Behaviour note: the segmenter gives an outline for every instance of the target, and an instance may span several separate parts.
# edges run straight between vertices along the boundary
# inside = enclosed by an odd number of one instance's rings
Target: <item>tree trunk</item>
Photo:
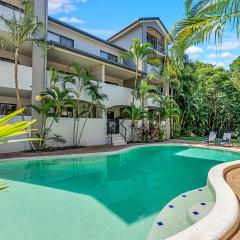
[[[84,123],[81,130],[78,142],[78,146],[80,146],[80,144],[83,133],[85,127],[88,117],[92,110],[93,104],[92,102],[91,105],[92,106],[90,106],[88,114],[84,121]]]
[[[138,77],[138,63],[136,66],[135,79],[134,83],[133,98],[132,103],[134,106],[135,100],[136,89]]]
[[[18,73],[18,65],[19,51],[19,47],[17,46],[15,50],[15,58],[14,71],[15,87],[16,93],[17,105],[17,109],[21,108],[21,101],[19,91]]]

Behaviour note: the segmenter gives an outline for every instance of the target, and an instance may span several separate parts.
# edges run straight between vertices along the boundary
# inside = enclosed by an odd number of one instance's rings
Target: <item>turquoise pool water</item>
[[[150,146],[129,150],[120,154],[94,157],[78,157],[55,159],[10,161],[0,162],[0,176],[9,186],[8,191],[0,193],[0,239],[9,240],[121,240],[146,240],[154,219],[167,202],[182,193],[205,185],[209,169],[222,162],[240,159],[240,154],[231,152],[179,146]]]

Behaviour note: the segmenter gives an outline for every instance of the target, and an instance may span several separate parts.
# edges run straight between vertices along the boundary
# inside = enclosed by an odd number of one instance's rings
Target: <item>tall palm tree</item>
[[[181,112],[178,105],[175,101],[175,100],[168,96],[161,96],[153,101],[156,103],[158,107],[157,109],[158,115],[158,127],[160,131],[161,129],[161,123],[165,121],[170,118],[178,120],[180,116]]]
[[[174,45],[175,50],[176,48],[176,55],[182,59],[184,52],[189,46],[210,40],[213,35],[216,42],[221,42],[223,34],[226,28],[230,25],[235,31],[237,36],[239,36],[240,30],[240,0],[186,0],[185,3],[187,18],[180,21],[175,24],[173,31],[173,36],[175,40]]]
[[[69,90],[74,97],[75,97],[76,101],[72,102],[75,110],[74,120],[73,135],[73,142],[75,146],[78,146],[79,126],[79,122],[81,117],[85,111],[85,110],[80,109],[80,104],[82,95],[85,91],[91,84],[94,80],[96,83],[96,79],[95,76],[91,75],[88,70],[82,68],[79,64],[76,63],[71,66],[74,72],[74,74],[65,76],[64,81],[64,88]]]
[[[81,130],[80,135],[78,139],[78,146],[80,146],[81,139],[88,119],[92,111],[94,106],[96,109],[97,110],[105,110],[104,101],[108,98],[107,95],[100,92],[101,87],[97,82],[93,82],[88,85],[85,90],[90,97],[91,101],[88,109],[86,112],[86,116],[82,127]]]
[[[149,84],[148,79],[142,79],[140,83],[137,88],[137,94],[136,94],[140,101],[140,105],[143,111],[144,109],[145,111],[145,101],[150,98],[154,98],[154,99],[158,97],[157,91],[157,87],[153,85]],[[144,126],[144,117],[143,115],[142,122],[142,126]]]
[[[5,42],[9,42],[10,38],[11,45],[12,43],[15,49],[14,60],[14,76],[16,93],[17,103],[17,108],[21,108],[21,100],[19,91],[18,68],[19,59],[19,55],[24,43],[28,42],[35,43],[42,48],[46,50],[46,44],[44,39],[38,39],[37,36],[39,32],[45,32],[45,29],[43,23],[39,22],[37,18],[34,15],[32,3],[28,0],[29,1],[23,1],[24,13],[20,13],[20,16],[16,16],[15,12],[13,11],[12,17],[8,18],[4,17],[5,16],[0,16],[0,20],[6,28],[8,32],[9,38],[5,40]]]
[[[133,43],[130,47],[129,51],[125,52],[122,53],[121,58],[125,59],[126,60],[131,60],[135,65],[135,78],[134,83],[133,96],[132,103],[134,106],[135,102],[136,92],[138,78],[139,72],[139,68],[147,59],[147,57],[151,55],[154,56],[156,55],[150,43],[146,42],[142,44],[141,44],[139,39],[137,38],[133,38]]]

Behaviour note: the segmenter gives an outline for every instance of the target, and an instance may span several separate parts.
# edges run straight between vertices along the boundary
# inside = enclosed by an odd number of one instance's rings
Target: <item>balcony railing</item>
[[[155,37],[148,33],[147,34],[147,42],[151,43],[152,47],[156,50],[161,53],[164,53],[164,46],[160,41],[159,39]]]

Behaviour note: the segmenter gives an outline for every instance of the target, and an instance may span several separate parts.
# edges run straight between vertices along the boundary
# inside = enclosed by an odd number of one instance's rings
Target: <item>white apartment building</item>
[[[101,91],[108,95],[108,99],[105,103],[108,113],[107,115],[99,115],[89,119],[83,136],[82,145],[98,145],[108,143],[107,130],[107,121],[122,118],[122,109],[130,105],[132,100],[132,91],[135,73],[134,65],[128,61],[121,61],[120,56],[123,52],[128,50],[132,43],[132,39],[135,37],[139,38],[142,43],[146,42],[150,42],[160,58],[164,59],[164,43],[167,36],[168,32],[159,18],[155,17],[149,18],[140,18],[111,37],[107,41],[51,17],[48,17],[47,4],[47,0],[33,0],[35,13],[39,20],[45,24],[47,28],[47,39],[49,47],[47,55],[45,57],[39,47],[30,44],[26,44],[21,51],[19,65],[19,73],[20,93],[23,105],[28,105],[35,102],[35,96],[39,94],[48,84],[48,69],[53,68],[65,73],[69,73],[69,68],[73,63],[77,63],[84,68],[88,69],[97,79],[101,83],[102,87]],[[16,103],[14,77],[14,52],[10,44],[1,44],[3,45],[0,49],[0,116],[8,113],[16,108]],[[53,126],[52,134],[58,134],[64,137],[67,141],[66,145],[72,145],[73,118],[71,118],[71,110],[70,114],[62,118],[59,123]],[[24,14],[21,8],[21,1],[13,0],[0,0],[0,15],[11,16],[14,11],[16,15],[20,14]],[[139,79],[146,77],[149,73],[153,66],[144,63],[139,70]],[[0,22],[0,35],[8,39],[8,34],[3,24]],[[14,150],[20,151],[28,148],[27,143],[14,145]],[[154,109],[155,105],[151,99],[147,99],[146,106],[150,109]],[[168,85],[159,85],[163,90],[164,94],[168,94],[169,89]],[[38,118],[34,112],[28,111],[28,118]],[[129,121],[122,122],[129,131]],[[90,100],[86,94],[83,100],[87,102]],[[9,151],[5,148],[0,148],[0,151]],[[121,132],[121,126],[118,126],[117,131]]]

